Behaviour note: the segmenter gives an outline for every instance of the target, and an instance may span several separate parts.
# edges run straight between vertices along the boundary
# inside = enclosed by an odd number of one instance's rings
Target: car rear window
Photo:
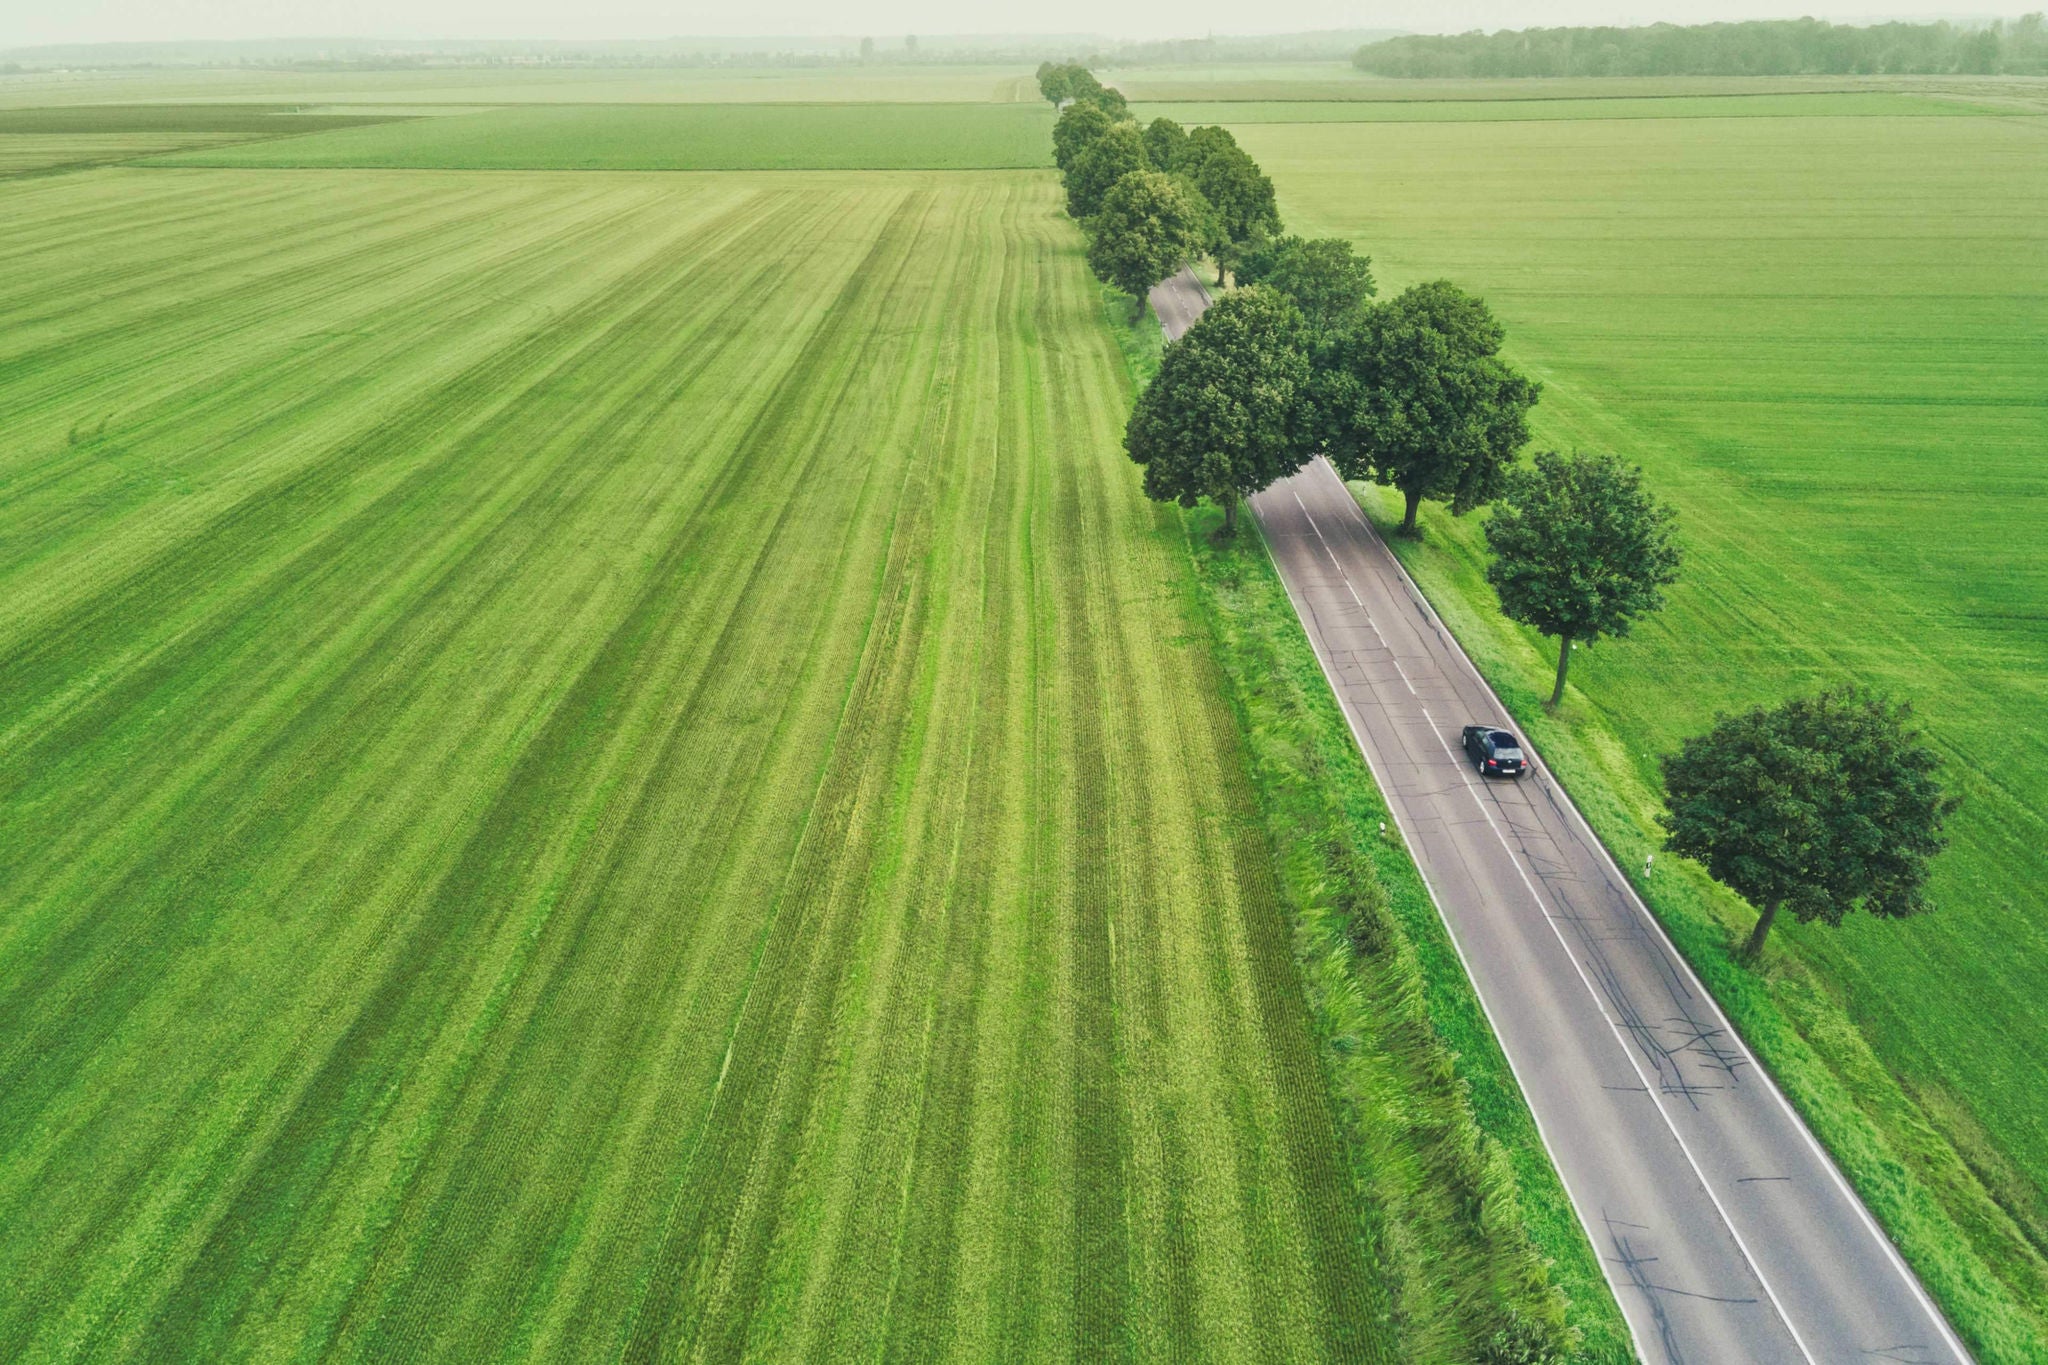
[[[1518,742],[1513,735],[1505,732],[1495,731],[1489,737],[1494,746],[1508,748],[1518,748]]]

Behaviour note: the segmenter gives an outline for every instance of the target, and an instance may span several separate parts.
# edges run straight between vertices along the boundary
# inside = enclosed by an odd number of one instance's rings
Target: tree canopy
[[[1052,134],[1055,163],[1062,173],[1069,171],[1080,153],[1116,125],[1116,120],[1098,104],[1077,102],[1063,111],[1056,122]]]
[[[1148,497],[1192,508],[1204,496],[1224,506],[1227,529],[1234,531],[1237,502],[1299,468],[1305,457],[1298,426],[1298,399],[1308,380],[1308,361],[1297,345],[1299,319],[1291,304],[1271,290],[1253,286],[1218,299],[1182,337],[1166,349],[1158,375],[1140,397],[1127,428],[1125,446],[1132,459],[1145,468],[1144,486]]]
[[[1133,123],[1116,123],[1083,149],[1065,173],[1069,214],[1080,219],[1092,217],[1111,188],[1127,174],[1148,168],[1141,133]]]
[[[1122,115],[1127,106],[1121,93],[1103,85],[1085,65],[1071,62],[1057,63],[1048,61],[1040,63],[1036,75],[1041,95],[1056,106],[1068,100],[1096,103],[1114,115]]]
[[[1085,69],[1072,63],[1059,63],[1045,61],[1040,63],[1036,73],[1037,83],[1042,97],[1056,106],[1073,96],[1073,77],[1076,72],[1087,74]]]
[[[1349,241],[1337,238],[1305,239],[1295,235],[1256,242],[1239,257],[1235,270],[1238,284],[1266,284],[1290,298],[1313,328],[1326,329],[1355,318],[1376,290],[1368,258],[1357,255]]]
[[[1131,295],[1141,316],[1149,288],[1177,271],[1199,244],[1205,211],[1168,176],[1144,169],[1123,176],[1107,191],[1089,224],[1088,264],[1099,279]]]
[[[1641,469],[1610,455],[1571,456],[1544,451],[1530,465],[1509,470],[1484,532],[1495,557],[1486,572],[1506,615],[1560,642],[1552,707],[1562,700],[1572,645],[1628,635],[1635,619],[1663,607],[1662,589],[1676,579],[1681,555],[1671,533],[1676,513],[1652,497],[1643,484]]]
[[[1189,178],[1215,211],[1215,237],[1207,244],[1218,263],[1218,282],[1243,251],[1262,238],[1281,232],[1273,185],[1226,129],[1206,126],[1191,130],[1176,167]]]
[[[1316,344],[1316,379],[1311,404],[1314,435],[1345,479],[1366,479],[1401,490],[1406,502],[1402,532],[1413,535],[1418,504],[1425,498],[1449,502],[1453,514],[1462,515],[1497,496],[1506,469],[1528,437],[1528,415],[1541,388],[1497,357],[1505,333],[1484,303],[1444,280],[1414,286],[1393,299],[1366,306],[1353,323],[1325,334]]]
[[[1182,125],[1169,118],[1162,116],[1154,119],[1144,128],[1143,139],[1148,158],[1153,169],[1168,173],[1176,171],[1188,142],[1188,136]]]
[[[1095,103],[1116,118],[1121,119],[1129,116],[1127,100],[1121,92],[1113,88],[1096,84],[1093,89],[1076,97],[1082,101]]]
[[[1911,723],[1910,707],[1855,688],[1839,687],[1777,706],[1717,717],[1714,727],[1661,760],[1670,811],[1659,818],[1667,833],[1664,848],[1701,863],[1712,877],[1748,900],[1760,913],[1742,956],[1752,960],[1761,950],[1778,910],[1788,907],[1801,922],[1820,920],[1836,926],[1856,908],[1889,920],[1922,913],[1930,861],[1946,844],[1942,826],[1959,803],[1942,792],[1937,757]]]

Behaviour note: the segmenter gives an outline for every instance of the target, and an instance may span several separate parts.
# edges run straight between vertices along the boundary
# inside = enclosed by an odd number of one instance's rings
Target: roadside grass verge
[[[516,170],[678,170],[1029,169],[1050,165],[1051,109],[1042,102],[939,105],[913,103],[550,105],[502,107],[454,116],[299,136],[274,146],[254,145],[172,154],[148,163],[166,166]]]
[[[1235,716],[1249,746],[1254,789],[1293,929],[1294,951],[1361,1199],[1372,1212],[1377,1263],[1386,1278],[1403,1361],[1469,1362],[1512,1317],[1540,1326],[1584,1362],[1632,1361],[1629,1332],[1431,898],[1402,844],[1257,532],[1221,539],[1221,512],[1205,507],[1182,514],[1200,604]],[[1156,372],[1163,339],[1150,311],[1133,325],[1128,295],[1104,288],[1104,315],[1140,387]]]

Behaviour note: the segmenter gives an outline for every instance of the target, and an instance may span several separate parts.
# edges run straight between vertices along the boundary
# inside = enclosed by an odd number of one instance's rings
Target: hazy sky
[[[1250,6],[1239,0],[1034,0],[1030,3],[964,5],[955,0],[770,0],[717,4],[696,0],[0,0],[0,49],[34,43],[330,36],[410,38],[641,38],[691,35],[1083,32],[1130,38],[1380,27],[1434,31],[1593,22],[1701,21],[1720,18],[1815,16],[1845,18],[1998,13],[2001,5],[1868,0],[1556,0],[1538,5],[1497,0],[1266,0]],[[2015,1],[2011,12],[2038,6],[2039,0]]]

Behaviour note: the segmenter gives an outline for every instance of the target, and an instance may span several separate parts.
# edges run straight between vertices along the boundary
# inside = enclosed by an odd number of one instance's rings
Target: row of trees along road
[[[1150,289],[1202,253],[1237,284],[1164,352],[1158,374],[1136,402],[1124,441],[1151,498],[1193,508],[1205,497],[1223,508],[1225,534],[1235,534],[1238,504],[1321,455],[1345,478],[1398,489],[1405,503],[1398,534],[1416,537],[1420,503],[1442,501],[1455,516],[1493,505],[1483,532],[1493,556],[1486,573],[1507,616],[1558,642],[1552,709],[1563,703],[1572,649],[1629,634],[1636,621],[1660,610],[1682,563],[1674,512],[1650,493],[1640,468],[1611,455],[1544,452],[1518,464],[1541,387],[1500,357],[1506,333],[1485,303],[1447,281],[1426,282],[1379,301],[1369,263],[1347,240],[1284,236],[1271,183],[1225,129],[1131,120],[1121,97],[1080,67],[1047,65],[1039,75],[1046,98],[1065,105],[1053,135],[1071,212],[1087,230],[1090,268],[1143,309]],[[1759,910],[1743,956],[1755,957],[1780,910],[1837,925],[1854,908],[1892,919],[1924,910],[1927,873],[1955,804],[1937,780],[1938,762],[1904,706],[1851,687],[1728,716],[1661,761],[1668,800],[1665,849],[1694,860]]]

